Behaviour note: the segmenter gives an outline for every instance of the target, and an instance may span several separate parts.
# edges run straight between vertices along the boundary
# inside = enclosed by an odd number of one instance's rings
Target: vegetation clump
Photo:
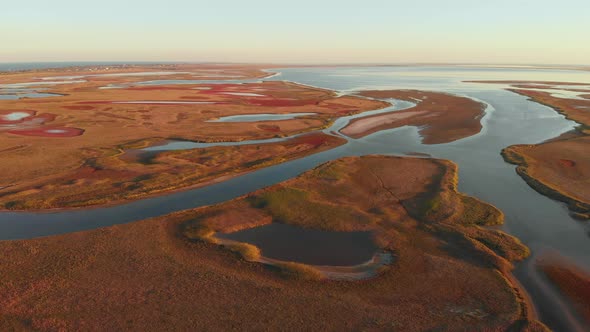
[[[301,280],[311,280],[315,281],[320,280],[324,278],[322,273],[317,269],[312,266],[304,264],[293,262],[282,262],[275,265],[281,270],[281,274],[288,278],[296,279]]]

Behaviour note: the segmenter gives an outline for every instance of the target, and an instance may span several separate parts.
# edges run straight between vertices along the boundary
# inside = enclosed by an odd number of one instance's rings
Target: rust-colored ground
[[[173,328],[179,330],[295,330],[394,330],[413,331],[436,330],[478,330],[501,331],[512,329],[542,330],[542,326],[533,319],[524,300],[510,278],[510,262],[527,256],[526,248],[506,234],[477,226],[501,221],[501,213],[491,206],[456,192],[456,168],[452,163],[440,160],[369,156],[358,158],[347,158],[328,163],[297,178],[227,203],[125,225],[53,237],[0,243],[0,313],[0,329],[160,330]],[[275,221],[280,216],[284,222],[332,230],[370,229],[377,232],[380,245],[395,254],[394,263],[373,280],[358,282],[318,281],[286,277],[277,269],[246,261],[214,244],[187,239],[186,235],[197,236],[202,226],[229,230]],[[295,206],[288,215],[281,214],[283,206]],[[325,218],[309,218],[310,213],[322,213]]]
[[[342,133],[354,138],[359,138],[378,131],[406,126],[416,126],[423,137],[423,143],[428,144],[446,143],[474,135],[480,132],[482,128],[480,121],[484,114],[485,105],[472,99],[443,93],[412,90],[385,90],[381,91],[363,91],[358,95],[374,98],[393,98],[418,103],[415,107],[405,110],[355,119],[346,127],[341,130]]]
[[[81,76],[85,82],[56,85],[39,85],[32,88],[47,88],[46,92],[63,94],[55,97],[13,100],[0,100],[0,142],[0,189],[0,200],[5,208],[24,208],[74,206],[93,203],[88,199],[65,201],[50,194],[68,188],[58,181],[68,178],[74,187],[87,185],[85,178],[71,178],[89,166],[102,170],[103,163],[117,153],[119,147],[133,142],[174,138],[201,141],[236,141],[277,137],[312,131],[326,126],[339,116],[385,107],[387,103],[351,96],[336,96],[333,92],[286,82],[273,82],[242,84],[131,85],[139,81],[180,79],[203,80],[226,78],[256,78],[270,75],[255,66],[221,65],[148,65],[142,66],[128,66],[42,70],[1,74],[1,84],[69,80],[59,76]],[[317,114],[289,120],[242,123],[206,122],[212,119],[231,115],[269,113],[298,113],[303,112]],[[115,199],[141,198],[142,194],[127,195],[129,179],[114,179],[106,177],[98,180],[98,187],[110,186],[121,192],[107,195]],[[15,123],[5,123],[8,113],[23,109],[36,115]],[[253,153],[246,155],[233,151],[233,157],[240,161],[232,165],[256,164],[258,157]],[[160,165],[136,165],[130,167],[140,177],[150,173]],[[107,76],[114,74],[156,72],[152,75],[136,76]],[[275,146],[270,150],[287,159],[280,150],[288,150],[293,148]],[[99,89],[112,85],[132,84],[123,88]],[[177,161],[182,164],[170,166],[188,168],[189,160]],[[166,182],[162,182],[157,191],[165,191]],[[309,143],[303,149],[312,154]],[[49,202],[42,204],[33,202],[41,199]],[[51,114],[51,119],[42,118]],[[161,71],[174,73],[165,75]]]
[[[0,202],[5,208],[21,210],[75,207],[112,204],[177,190],[206,185],[257,169],[333,148],[345,143],[344,139],[320,133],[312,133],[293,138],[284,142],[235,146],[223,146],[156,153],[142,153],[138,151],[135,155],[127,156],[124,149],[113,149],[103,152],[100,157],[90,158],[80,167],[51,177],[33,180],[23,185],[17,185],[5,189],[0,197]],[[135,143],[139,145],[150,141]]]
[[[590,136],[581,136],[574,138],[549,142],[536,145],[517,145],[506,148],[503,152],[505,159],[518,165],[517,172],[530,184],[537,190],[549,196],[566,202],[577,215],[582,218],[590,212]]]
[[[590,275],[585,271],[566,261],[561,257],[553,255],[546,257],[542,257],[536,264],[545,274],[569,300],[577,311],[582,315],[587,322],[590,322]]]

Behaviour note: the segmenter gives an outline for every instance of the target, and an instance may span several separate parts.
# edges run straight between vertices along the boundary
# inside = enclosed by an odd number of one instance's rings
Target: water
[[[225,234],[221,233],[215,234],[218,238],[250,243],[258,247],[264,257],[291,262],[296,262],[313,265],[344,266],[358,265],[367,262],[377,253],[378,249],[373,240],[371,232],[337,232],[308,229],[290,225],[275,223],[267,225]]]
[[[36,213],[26,212],[0,212],[0,239],[28,238],[76,231],[135,221],[176,211],[224,201],[293,177],[324,162],[345,156],[373,154],[390,154],[425,153],[437,158],[449,159],[459,164],[459,190],[493,204],[506,214],[505,230],[519,238],[536,253],[545,250],[552,250],[572,260],[583,268],[590,269],[590,249],[589,226],[571,218],[565,205],[534,192],[516,173],[514,165],[503,162],[500,151],[509,145],[539,143],[573,129],[576,125],[548,107],[530,101],[525,97],[501,89],[506,85],[492,84],[463,83],[464,80],[532,80],[560,81],[590,83],[590,73],[566,70],[512,69],[446,67],[365,67],[361,68],[300,68],[280,69],[281,75],[269,79],[287,80],[348,93],[363,89],[387,89],[406,88],[448,92],[471,97],[488,104],[483,122],[484,128],[481,133],[452,143],[435,145],[423,145],[416,128],[406,127],[379,132],[358,140],[350,139],[348,143],[335,149],[260,170],[220,183],[203,188],[156,197],[111,207],[70,211]],[[572,330],[576,325],[567,319],[568,313],[545,291],[539,291],[538,282],[530,279],[542,280],[534,269],[525,271],[520,266],[515,274],[531,294],[543,321],[556,330]],[[340,119],[327,132],[336,131],[346,124],[346,119]]]
[[[29,82],[5,84],[0,84],[0,100],[15,100],[25,98],[43,98],[59,96],[64,96],[60,94],[40,92],[47,89],[45,88],[36,88],[34,87],[51,86],[62,84],[69,84],[82,83],[86,81],[82,80],[73,80],[71,81],[57,81]]]
[[[60,94],[48,93],[37,93],[33,92],[31,93],[7,94],[0,94],[0,100],[16,100],[24,98],[40,98],[55,97],[64,96]]]

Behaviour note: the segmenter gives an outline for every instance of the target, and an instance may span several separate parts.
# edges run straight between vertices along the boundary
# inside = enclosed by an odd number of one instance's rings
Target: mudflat
[[[415,107],[409,109],[355,119],[340,131],[345,135],[355,138],[360,138],[381,130],[397,128],[408,125],[418,127],[418,131],[423,137],[423,144],[435,144],[446,143],[471,136],[480,132],[482,128],[481,121],[486,105],[469,98],[444,93],[414,90],[375,90],[373,91],[360,91],[359,96],[384,99],[391,98],[417,103]]]

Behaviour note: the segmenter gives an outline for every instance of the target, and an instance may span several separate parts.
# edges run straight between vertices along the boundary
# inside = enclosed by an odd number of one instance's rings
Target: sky
[[[590,0],[501,0],[485,1],[463,0],[345,0],[298,0],[294,1],[266,0],[231,1],[223,0],[173,0],[159,1],[113,0],[91,1],[69,0],[7,0],[0,7],[0,62],[71,61],[167,61],[287,63],[443,63],[536,64],[590,64]]]

